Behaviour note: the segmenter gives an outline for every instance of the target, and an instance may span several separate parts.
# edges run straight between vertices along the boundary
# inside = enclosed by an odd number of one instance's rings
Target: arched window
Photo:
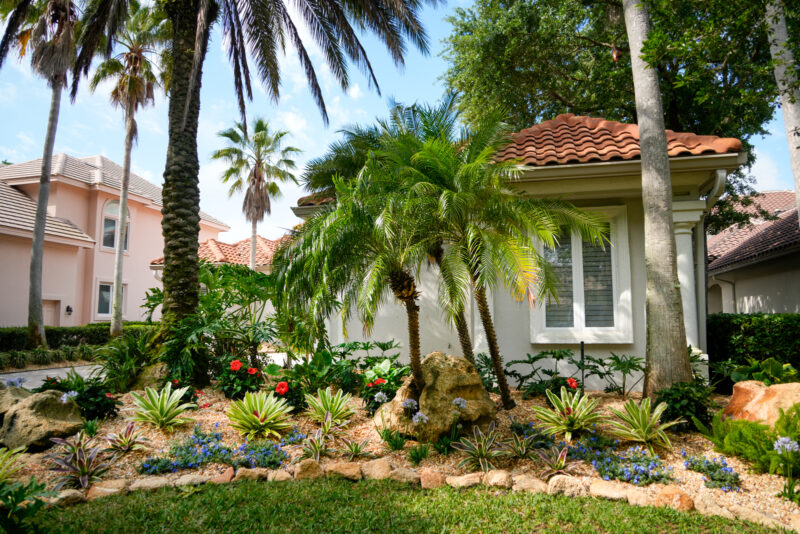
[[[105,248],[110,248],[114,249],[116,246],[116,241],[118,233],[119,205],[119,201],[110,201],[105,206],[103,213],[103,229],[102,246]],[[129,212],[128,213],[125,240],[123,249],[127,251],[128,247],[130,231]]]

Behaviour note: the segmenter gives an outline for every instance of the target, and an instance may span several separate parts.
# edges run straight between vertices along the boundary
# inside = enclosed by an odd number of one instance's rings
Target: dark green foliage
[[[257,392],[264,384],[264,379],[263,372],[257,367],[248,367],[247,362],[243,362],[237,359],[229,357],[227,363],[222,364],[222,370],[217,375],[217,381],[216,389],[222,391],[227,398],[234,399],[242,399],[247,392]],[[276,364],[273,369],[276,373],[281,369]]]
[[[96,436],[98,432],[99,428],[100,421],[97,419],[90,419],[88,420],[84,420],[82,424],[82,428],[83,432],[85,432],[87,436],[92,437]]]
[[[761,361],[749,358],[747,364],[735,367],[731,375],[731,379],[735,382],[750,380],[756,380],[762,382],[767,386],[798,381],[798,371],[789,363],[782,363],[771,357]]]
[[[481,353],[475,354],[475,367],[481,377],[482,383],[487,392],[497,392],[496,379],[491,359],[489,355],[483,352]]]
[[[714,389],[699,381],[692,382],[680,382],[658,392],[655,402],[656,406],[663,402],[667,404],[667,408],[663,414],[662,420],[669,421],[680,419],[685,421],[672,427],[675,432],[685,432],[697,429],[694,421],[698,421],[703,425],[707,427],[711,420],[711,410],[715,405],[711,398]]]
[[[766,425],[744,420],[723,419],[721,412],[715,415],[712,421],[710,430],[702,425],[695,422],[697,427],[715,446],[715,450],[723,454],[735,456],[750,462],[752,469],[757,472],[770,472],[771,459],[775,437],[775,432]]]
[[[723,393],[730,392],[731,382],[727,377],[716,372],[714,367],[723,362],[731,359],[734,364],[742,365],[747,364],[749,357],[759,361],[772,357],[782,363],[790,363],[796,368],[800,368],[800,338],[797,334],[800,329],[800,314],[714,314],[707,317],[707,333],[709,361],[712,367],[712,381],[718,384],[717,389]]]
[[[393,399],[405,378],[410,372],[410,367],[397,363],[397,357],[376,360],[372,359],[369,366],[364,368],[361,380],[360,395],[369,414],[373,415],[382,404]],[[386,399],[382,401],[384,395]]]
[[[510,429],[516,435],[533,439],[533,446],[536,448],[549,448],[555,444],[553,436],[536,427],[533,422],[522,423],[512,418]]]
[[[47,491],[44,483],[38,483],[32,476],[27,484],[20,481],[0,483],[0,507],[2,511],[0,515],[0,530],[10,533],[25,532],[32,530],[31,520],[44,505],[43,499],[54,496],[55,492]]]
[[[33,391],[57,390],[65,393],[73,391],[78,395],[73,399],[79,407],[83,419],[88,420],[96,419],[100,420],[117,415],[118,407],[122,404],[105,385],[102,379],[95,377],[85,379],[71,369],[64,379],[47,377],[41,386]]]
[[[414,466],[418,466],[422,461],[428,457],[430,448],[429,444],[425,443],[419,443],[409,449],[408,454],[408,459]]]
[[[404,435],[397,430],[386,428],[379,430],[379,435],[391,452],[392,451],[403,450],[407,441]]]
[[[105,384],[111,391],[119,393],[126,392],[137,376],[150,361],[151,337],[150,333],[136,337],[125,335],[112,341],[106,346],[97,351],[95,362],[100,366]]]
[[[84,345],[73,346],[69,345],[64,345],[55,349],[45,349],[40,347],[32,350],[11,350],[7,352],[0,352],[0,368],[8,367],[23,368],[29,365],[47,365],[55,363],[71,361],[84,360],[91,361],[95,359],[96,352],[100,348],[96,346]]]
[[[105,345],[109,340],[109,323],[93,323],[85,326],[63,327],[45,327],[48,345],[51,350],[66,347],[72,347],[80,345]],[[15,350],[23,350],[27,348],[27,327],[2,327],[0,331],[0,352]],[[125,335],[137,337],[141,332],[153,332],[158,326],[151,323],[141,322],[130,323],[126,322],[124,326]]]

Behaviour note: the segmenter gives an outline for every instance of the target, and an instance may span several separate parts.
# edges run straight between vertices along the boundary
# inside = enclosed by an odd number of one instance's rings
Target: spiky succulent
[[[467,456],[459,464],[459,466],[466,466],[473,470],[478,469],[486,472],[494,468],[492,461],[504,455],[498,444],[499,435],[496,431],[494,421],[489,426],[486,433],[482,432],[477,425],[473,428],[473,440],[465,437],[458,442],[452,444],[452,447],[463,452]]]

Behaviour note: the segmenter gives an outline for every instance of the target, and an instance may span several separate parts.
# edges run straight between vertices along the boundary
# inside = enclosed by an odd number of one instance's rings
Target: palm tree
[[[105,81],[113,81],[114,85],[110,95],[112,105],[123,109],[126,128],[122,181],[120,188],[119,214],[114,269],[114,277],[110,334],[116,337],[122,335],[122,287],[123,255],[126,240],[128,213],[128,191],[130,179],[131,155],[133,145],[137,137],[137,126],[135,115],[138,109],[154,103],[154,94],[158,83],[158,79],[153,61],[158,46],[164,42],[164,21],[155,15],[151,9],[141,7],[136,3],[131,3],[130,16],[114,40],[121,51],[112,57],[106,59],[99,65],[90,83],[91,90],[95,91],[99,84]]]
[[[267,92],[278,101],[280,82],[279,58],[288,42],[296,51],[309,83],[312,94],[326,122],[327,114],[316,72],[294,19],[298,18],[309,30],[332,74],[342,88],[349,87],[348,60],[360,67],[374,86],[378,85],[366,52],[357,34],[358,30],[369,29],[383,42],[397,65],[403,65],[407,41],[427,54],[427,38],[417,15],[423,4],[417,0],[325,0],[321,2],[300,1],[294,14],[284,0],[271,0],[265,4],[246,0],[174,0],[163,5],[171,26],[169,124],[169,138],[164,176],[162,225],[165,247],[163,320],[166,327],[195,311],[198,297],[198,263],[199,205],[197,137],[202,71],[211,28],[219,20],[233,70],[236,93],[243,124],[245,113],[245,97],[252,98],[250,66],[251,59]],[[88,72],[92,58],[104,40],[112,39],[122,26],[127,0],[90,0],[85,12],[73,89],[75,95],[79,74]]]
[[[646,302],[647,333],[644,395],[653,396],[656,392],[677,382],[691,382],[692,372],[688,356],[679,281],[677,276],[676,249],[673,231],[672,208],[672,189],[662,102],[657,74],[642,58],[642,49],[649,33],[649,16],[646,4],[638,0],[623,0],[623,10],[630,48],[636,108],[641,150],[642,180],[642,192],[644,208],[645,260],[647,281]]]
[[[230,146],[216,151],[212,154],[212,159],[226,161],[230,165],[222,175],[222,183],[230,183],[229,197],[246,187],[242,210],[252,227],[250,258],[250,268],[256,270],[257,224],[267,215],[271,213],[271,199],[280,195],[280,190],[277,182],[297,181],[291,172],[295,167],[295,163],[290,157],[302,151],[294,147],[282,147],[284,139],[290,132],[284,131],[270,132],[268,122],[259,117],[255,122],[252,135],[248,135],[243,123],[236,123],[235,127],[219,132],[219,136],[227,140]]]
[[[78,19],[76,5],[70,0],[46,0],[36,3],[29,0],[1,0],[0,5],[0,18],[6,22],[6,29],[0,44],[0,68],[7,56],[12,44],[16,44],[23,56],[30,48],[33,70],[46,80],[51,89],[51,101],[43,153],[32,244],[29,279],[28,326],[29,343],[33,346],[47,346],[43,318],[42,295],[42,276],[45,226],[49,194],[53,150],[60,108],[62,90],[67,82],[67,74],[73,63],[75,55],[74,35]]]

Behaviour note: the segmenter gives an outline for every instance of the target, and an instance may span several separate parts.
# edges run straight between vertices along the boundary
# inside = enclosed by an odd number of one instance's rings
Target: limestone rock
[[[734,384],[732,397],[723,412],[724,417],[735,419],[742,419],[750,421],[758,421],[773,426],[779,417],[779,409],[788,410],[795,404],[800,403],[800,383],[776,384],[768,387],[758,381],[745,381]]]
[[[116,479],[97,482],[90,487],[86,496],[87,501],[91,501],[103,497],[119,494],[123,494],[127,493],[130,484],[128,480],[122,479]]]
[[[789,523],[794,531],[796,532],[800,532],[800,513],[794,513],[796,514],[791,514],[789,517]]]
[[[148,477],[137,480],[131,484],[130,491],[147,490],[155,490],[170,486],[170,481],[165,477],[153,476],[155,477]]]
[[[695,497],[694,501],[695,509],[700,513],[704,515],[715,516],[719,516],[729,518],[734,518],[734,515],[726,509],[720,506],[712,493],[708,491],[702,491]]]
[[[420,474],[415,470],[401,467],[394,470],[390,473],[389,477],[390,479],[411,484],[420,484]]]
[[[429,468],[420,470],[420,484],[423,489],[435,489],[445,484],[445,476],[437,471]]]
[[[639,506],[649,506],[652,504],[647,494],[644,490],[637,488],[631,488],[627,490],[627,500],[630,505]]]
[[[57,506],[67,506],[83,502],[87,500],[82,491],[75,489],[67,489],[59,492],[55,498],[50,503]]]
[[[511,488],[513,484],[513,481],[510,473],[505,470],[490,470],[483,476],[483,484],[487,486],[505,488]]]
[[[297,463],[294,472],[294,476],[295,480],[303,480],[320,478],[324,476],[324,471],[318,462],[311,458],[307,458]]]
[[[545,493],[549,490],[547,484],[543,481],[531,475],[522,474],[513,476],[513,483],[512,487],[513,491],[524,491],[532,493]]]
[[[291,473],[285,470],[275,470],[270,473],[269,477],[269,481],[274,482],[282,482],[289,481],[293,479]]]
[[[244,480],[267,480],[270,472],[267,468],[240,468],[236,471],[236,475],[233,477],[232,482],[238,482]]]
[[[731,513],[738,519],[744,520],[770,527],[772,528],[781,529],[786,527],[772,517],[747,507],[736,505],[731,505],[729,508]]]
[[[483,387],[480,376],[472,363],[462,357],[448,356],[440,352],[433,352],[425,357],[421,364],[424,383],[423,392],[416,393],[411,375],[406,379],[393,400],[383,405],[375,415],[374,422],[379,426],[384,425],[396,429],[404,429],[408,423],[406,414],[402,406],[403,401],[412,398],[419,401],[419,410],[429,418],[424,428],[425,437],[433,441],[450,430],[456,409],[452,404],[453,400],[460,397],[466,400],[466,408],[459,411],[461,424],[467,429],[475,424],[484,427],[494,420],[497,408]]]
[[[667,507],[680,511],[688,512],[694,509],[694,502],[690,496],[676,485],[668,485],[661,489],[656,495],[653,502],[654,506]]]
[[[230,466],[222,473],[211,479],[208,483],[217,484],[223,484],[231,482],[235,474],[234,467]]]
[[[479,472],[458,476],[450,476],[446,477],[446,483],[452,487],[457,488],[465,488],[474,486],[480,484],[483,476],[483,474]]]
[[[211,477],[205,475],[197,474],[185,474],[180,477],[174,482],[174,486],[178,487],[181,486],[193,486],[205,484],[211,480]]]
[[[556,475],[548,480],[548,493],[554,495],[563,495],[571,497],[584,496],[588,495],[588,489],[581,480],[575,477],[566,475]]]
[[[622,483],[597,479],[592,481],[589,487],[589,496],[611,500],[627,500],[627,494],[628,488]]]
[[[164,363],[159,362],[159,363],[145,366],[136,378],[130,389],[135,391],[142,390],[148,387],[150,388],[159,389],[163,384],[167,377],[168,371]]]
[[[339,462],[334,462],[326,466],[326,472],[329,477],[335,477],[344,478],[350,480],[357,481],[361,479],[361,470],[360,465],[356,462],[346,462],[343,461]]]
[[[78,407],[72,400],[62,404],[60,400],[63,393],[57,391],[50,390],[30,395],[12,406],[5,414],[0,432],[0,444],[10,449],[22,446],[26,447],[30,450],[42,450],[52,445],[49,438],[70,436],[75,433],[81,428],[82,421]]]
[[[387,479],[390,475],[392,468],[389,458],[379,458],[367,462],[361,465],[361,471],[364,479],[381,480]]]
[[[2,424],[5,413],[9,411],[13,406],[32,395],[32,393],[20,387],[9,387],[3,386],[0,389],[0,424]]]

